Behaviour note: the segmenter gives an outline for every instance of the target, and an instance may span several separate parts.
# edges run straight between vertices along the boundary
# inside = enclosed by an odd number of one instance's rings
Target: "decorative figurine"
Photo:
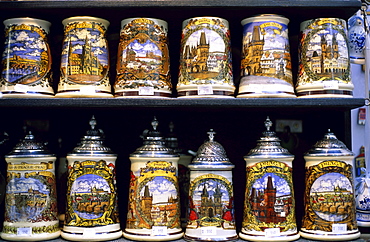
[[[191,179],[189,191],[188,222],[185,234],[185,239],[195,241],[232,241],[238,238],[236,231],[234,209],[234,198],[232,180],[232,169],[234,166],[229,160],[223,147],[218,142],[214,141],[215,132],[211,129],[208,133],[210,139],[199,147],[197,154],[189,166],[190,170],[190,179]]]
[[[50,153],[42,143],[37,141],[33,134],[30,131],[14,148],[10,153],[5,156],[7,164],[7,181],[5,199],[5,215],[1,237],[2,239],[16,241],[41,241],[54,239],[60,236],[59,222],[58,220],[56,187],[55,166],[56,156]]]
[[[158,125],[158,121],[155,117],[152,123],[152,130],[144,133],[144,144],[130,155],[131,165],[131,176],[129,192],[129,201],[126,228],[122,235],[128,239],[142,241],[163,241],[180,239],[183,235],[180,218],[180,206],[178,180],[177,176],[179,155],[172,150],[164,145],[165,141],[161,134],[157,129]]]
[[[118,211],[116,182],[115,165],[117,155],[112,152],[110,148],[104,145],[104,135],[102,130],[96,128],[97,122],[93,116],[89,123],[91,127],[86,133],[77,147],[75,147],[71,153],[67,154],[68,167],[67,196],[67,205],[64,225],[61,234],[62,238],[73,241],[100,241],[113,240],[122,237]]]
[[[295,214],[295,202],[292,175],[292,162],[295,157],[280,145],[280,141],[276,136],[275,132],[271,131],[272,123],[268,116],[265,122],[266,131],[263,132],[263,136],[259,140],[256,148],[250,150],[244,158],[246,162],[247,177],[245,194],[244,217],[242,225],[242,229],[239,235],[242,239],[253,241],[289,241],[296,240],[300,237],[297,228]]]
[[[105,35],[108,27],[110,23],[104,19],[94,17],[82,16],[68,18],[63,20],[64,30],[64,37],[62,49],[60,70],[61,74],[56,97],[113,97],[109,80],[109,57],[108,44]]]
[[[23,98],[46,98],[54,96],[54,91],[52,85],[52,75],[51,66],[52,62],[50,49],[48,44],[47,37],[51,23],[43,20],[32,18],[12,18],[4,21],[5,29],[5,47],[2,58],[3,68],[1,73],[0,86],[0,97]]]
[[[228,26],[228,21],[224,19],[216,17],[195,17],[183,21],[183,27],[181,43],[180,58],[180,65],[179,80],[177,86],[178,97],[192,97],[196,98],[207,97],[216,97],[218,98],[233,97],[235,88],[233,80],[231,54],[230,33]]]
[[[159,19],[149,18],[129,18],[121,21],[121,26],[120,41],[118,49],[117,66],[116,64],[117,74],[116,81],[114,86],[115,92],[115,97],[166,97],[170,97],[172,93],[172,87],[170,73],[170,64],[168,43],[167,36],[167,22]]]
[[[360,233],[357,227],[355,205],[353,178],[353,154],[330,130],[325,134],[323,139],[318,141],[305,155],[306,165],[306,188],[304,194],[304,208],[305,214],[303,218],[301,230],[301,236],[308,239],[334,241],[354,240],[360,237]]]
[[[296,86],[297,97],[316,98],[336,97],[345,98],[352,98],[352,91],[354,87],[351,80],[350,69],[350,58],[348,49],[347,28],[346,21],[338,18],[319,18],[317,19],[309,20],[302,22],[300,26],[301,32],[299,51],[299,67],[298,80]]]
[[[274,14],[263,14],[253,17],[247,18],[242,21],[243,29],[243,42],[241,66],[241,78],[239,88],[239,92],[237,97],[244,97],[248,98],[265,97],[269,98],[280,97],[286,98],[295,97],[293,82],[291,61],[287,26],[290,19]]]

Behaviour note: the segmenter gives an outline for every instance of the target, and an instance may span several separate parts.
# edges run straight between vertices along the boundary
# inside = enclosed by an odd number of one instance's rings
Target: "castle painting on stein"
[[[241,63],[241,77],[238,97],[295,97],[292,76],[292,71],[288,33],[287,27],[289,20],[279,15],[261,15],[254,17],[242,20],[243,30],[242,58]]]

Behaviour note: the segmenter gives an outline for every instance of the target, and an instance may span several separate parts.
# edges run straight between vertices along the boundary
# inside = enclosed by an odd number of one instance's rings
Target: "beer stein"
[[[60,70],[61,74],[56,97],[112,97],[111,87],[109,80],[109,66],[110,68],[108,45],[105,35],[108,27],[110,23],[104,19],[94,17],[82,16],[68,18],[63,20],[64,30],[64,38],[62,47],[61,62]]]
[[[292,162],[295,157],[280,145],[280,141],[276,136],[275,132],[270,130],[272,123],[268,116],[265,122],[266,129],[258,142],[257,147],[251,149],[245,157],[247,178],[246,184],[244,210],[244,216],[242,225],[242,229],[239,235],[242,239],[253,241],[288,241],[297,240],[299,236],[296,223],[295,212],[295,202],[292,175]]]
[[[0,88],[0,98],[2,92],[2,97],[21,98],[46,98],[54,96],[54,91],[52,85],[52,75],[51,66],[52,62],[50,49],[47,41],[47,37],[51,23],[47,21],[33,18],[12,18],[4,21],[5,29],[5,47],[2,58],[3,68],[1,73]]]
[[[50,153],[42,143],[37,141],[33,134],[30,131],[14,148],[10,153],[4,157],[7,163],[7,181],[5,199],[5,213],[2,233],[1,234],[1,239],[16,241],[39,241],[55,239],[60,236],[59,222],[58,219],[55,170],[56,155]]]
[[[118,49],[118,53],[116,69],[117,71],[116,81],[114,86],[115,92],[115,97],[170,97],[172,93],[172,87],[170,73],[170,65],[168,44],[167,35],[167,22],[159,19],[149,18],[131,18],[122,20],[121,25],[120,41]]]
[[[218,98],[233,97],[235,88],[233,81],[231,55],[230,32],[228,26],[228,21],[224,19],[216,17],[195,17],[183,21],[183,27],[181,43],[180,58],[180,67],[179,78],[177,86],[178,97],[192,97],[196,98],[207,97],[216,97]]]
[[[147,241],[164,241],[180,239],[183,235],[180,218],[180,208],[178,178],[178,165],[179,155],[169,148],[165,147],[165,139],[157,129],[158,125],[158,121],[155,117],[152,123],[152,130],[144,133],[144,144],[130,155],[131,167],[131,175],[129,193],[129,201],[126,225],[123,236],[130,240]]]
[[[80,144],[76,147],[67,155],[68,169],[68,175],[66,199],[67,203],[65,219],[61,234],[62,238],[73,241],[103,241],[116,239],[122,237],[122,232],[120,228],[117,199],[117,194],[115,168],[115,164],[117,156],[110,148],[104,145],[104,135],[102,130],[96,128],[97,122],[93,116],[89,123],[91,127],[86,134],[81,140]]]
[[[237,97],[255,98],[258,97],[284,97],[282,98],[296,97],[294,91],[288,33],[288,27],[289,19],[275,14],[264,14],[242,20],[243,30],[243,42],[241,66],[241,78]]]
[[[208,132],[209,140],[203,143],[199,148],[196,156],[189,165],[190,171],[189,201],[188,212],[188,221],[185,234],[185,240],[204,241],[232,241],[238,238],[235,225],[234,203],[234,199],[232,179],[232,169],[235,166],[230,162],[222,145],[213,140],[215,133],[212,129]]]
[[[298,78],[296,86],[297,97],[320,98],[331,97],[352,98],[352,91],[354,87],[351,80],[350,65],[350,58],[348,45],[346,20],[336,18],[317,18],[319,19],[308,20],[301,23],[300,27],[301,33],[299,51],[299,69]]]
[[[360,233],[357,227],[355,205],[353,178],[353,163],[354,155],[330,130],[324,136],[324,138],[320,140],[304,155],[306,170],[306,183],[304,195],[304,209],[305,213],[303,219],[300,233],[302,237],[309,239],[335,241],[353,240],[360,237]]]

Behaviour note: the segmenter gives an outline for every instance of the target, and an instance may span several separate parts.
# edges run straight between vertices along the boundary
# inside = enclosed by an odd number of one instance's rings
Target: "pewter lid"
[[[55,156],[54,154],[50,153],[50,152],[45,146],[42,142],[38,142],[35,137],[30,130],[27,135],[18,143],[17,143],[13,149],[9,154],[5,155],[5,158],[11,158],[36,157],[34,158],[42,157]]]
[[[354,155],[352,151],[350,151],[342,141],[338,140],[336,136],[329,129],[328,131],[321,140],[317,141],[315,145],[307,152],[306,151],[305,156],[352,156]]]
[[[136,149],[136,151],[131,154],[130,153],[130,157],[165,157],[163,158],[179,157],[179,155],[178,154],[174,152],[174,150],[165,146],[165,139],[157,129],[159,123],[155,116],[153,120],[151,123],[152,127],[152,131],[146,130],[144,131],[143,136],[143,141],[144,139],[143,146],[142,146]]]
[[[250,150],[249,153],[243,158],[291,158],[295,156],[291,154],[290,154],[288,150],[284,148],[280,145],[280,139],[277,137],[275,132],[270,130],[272,126],[272,121],[271,121],[268,116],[265,122],[264,122],[266,129],[267,130],[262,133],[264,135],[256,142],[258,142],[256,147],[255,148]]]
[[[105,138],[104,137],[104,132],[100,129],[96,129],[97,122],[96,121],[95,117],[93,116],[90,120],[89,122],[90,128],[86,133],[86,135],[81,138],[81,142],[78,145],[78,146],[73,149],[74,150],[67,155],[70,156],[81,156],[79,155],[86,156],[117,156],[116,154],[112,152],[110,148],[105,146],[104,143]]]
[[[222,145],[214,140],[215,133],[212,128],[208,133],[209,140],[203,143],[199,148],[195,157],[189,165],[189,168],[194,169],[206,168],[207,169],[230,169],[234,167],[234,166],[229,160],[226,154],[226,152]]]

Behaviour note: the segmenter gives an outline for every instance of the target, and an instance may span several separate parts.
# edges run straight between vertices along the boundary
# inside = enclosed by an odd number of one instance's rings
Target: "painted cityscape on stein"
[[[15,28],[15,26],[11,27],[12,31],[9,31],[7,38],[5,47],[2,58],[3,69],[1,75],[6,81],[15,84],[29,84],[37,82],[49,72],[51,65],[51,60],[49,47],[47,46],[46,39],[46,33],[41,29],[35,26],[22,25]]]

